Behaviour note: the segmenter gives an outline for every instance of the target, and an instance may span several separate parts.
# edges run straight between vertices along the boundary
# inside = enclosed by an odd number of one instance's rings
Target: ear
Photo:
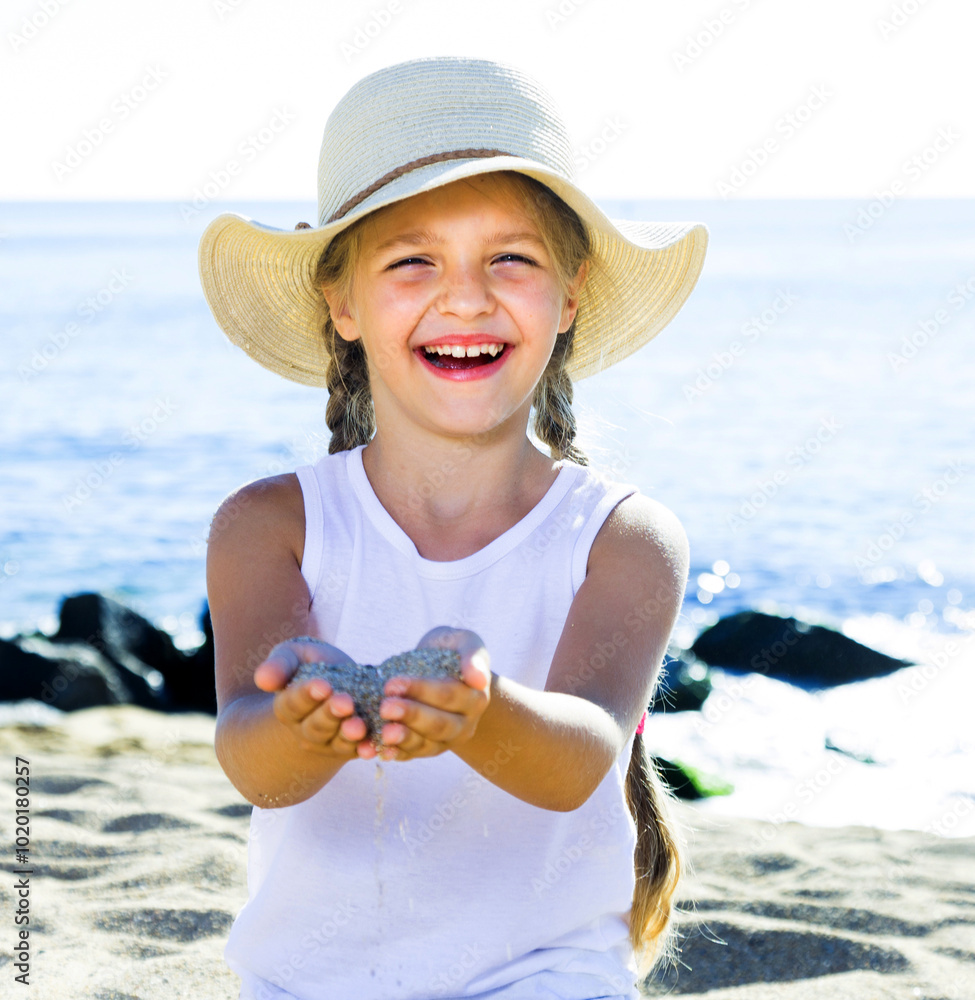
[[[569,284],[560,319],[559,334],[567,332],[572,324],[578,311],[581,293],[589,274],[589,262],[585,261],[580,267],[576,275]]]
[[[327,304],[332,321],[339,336],[344,340],[350,342],[359,339],[360,335],[356,321],[352,311],[352,304],[349,297],[341,297],[334,291],[323,285],[322,292]]]

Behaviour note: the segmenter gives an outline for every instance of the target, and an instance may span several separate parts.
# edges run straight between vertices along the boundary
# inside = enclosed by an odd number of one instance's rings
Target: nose
[[[469,320],[491,313],[495,306],[495,300],[490,287],[489,276],[485,274],[479,262],[457,262],[446,268],[443,274],[441,288],[437,303],[438,311],[443,315],[453,315],[465,320]]]

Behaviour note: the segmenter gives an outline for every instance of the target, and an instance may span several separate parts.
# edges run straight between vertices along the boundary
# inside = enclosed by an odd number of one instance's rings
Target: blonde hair
[[[630,917],[630,940],[637,958],[640,975],[645,976],[659,959],[669,955],[668,930],[673,908],[674,896],[682,868],[681,843],[670,805],[672,800],[645,751],[641,734],[635,736],[626,779],[626,800],[638,832],[634,858],[635,890]],[[368,442],[376,429],[366,356],[360,340],[349,342],[340,337],[325,306],[322,333],[329,358],[325,376],[329,395],[325,418],[331,433],[329,454],[351,449]],[[592,265],[588,232],[576,213],[550,189],[532,178],[515,172],[503,172],[537,229],[556,268],[558,280],[565,292],[584,263]],[[572,355],[575,321],[566,333],[557,336],[555,348],[533,394],[534,432],[551,450],[553,457],[587,465],[587,456],[575,445],[576,421],[572,409],[573,389],[567,368]],[[316,286],[330,288],[340,300],[351,294],[361,243],[361,221],[336,236],[321,254],[316,271]]]

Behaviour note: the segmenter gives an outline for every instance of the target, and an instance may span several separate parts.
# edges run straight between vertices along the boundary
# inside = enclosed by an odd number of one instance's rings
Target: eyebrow
[[[429,230],[414,230],[398,234],[382,242],[374,249],[373,254],[377,255],[396,248],[406,248],[424,245],[439,244],[442,240],[437,234]],[[544,242],[537,233],[530,231],[511,232],[507,231],[499,231],[490,235],[485,242],[489,245],[500,245],[524,243],[529,243],[545,250]]]

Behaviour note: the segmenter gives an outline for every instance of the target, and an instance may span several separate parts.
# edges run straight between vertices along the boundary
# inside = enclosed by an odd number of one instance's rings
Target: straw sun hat
[[[488,61],[436,57],[408,62],[377,71],[355,84],[331,113],[325,128],[318,171],[318,227],[283,232],[232,214],[219,216],[205,230],[199,252],[201,279],[208,304],[225,334],[259,364],[291,380],[308,385],[324,386],[328,356],[322,335],[323,298],[313,279],[321,252],[337,234],[376,209],[464,178],[501,170],[521,172],[545,184],[575,210],[589,230],[595,265],[582,294],[569,373],[575,380],[593,374],[626,357],[654,337],[678,312],[698,279],[707,246],[707,229],[697,222],[645,223],[610,220],[572,181],[572,150],[557,107],[536,82],[515,68]]]

